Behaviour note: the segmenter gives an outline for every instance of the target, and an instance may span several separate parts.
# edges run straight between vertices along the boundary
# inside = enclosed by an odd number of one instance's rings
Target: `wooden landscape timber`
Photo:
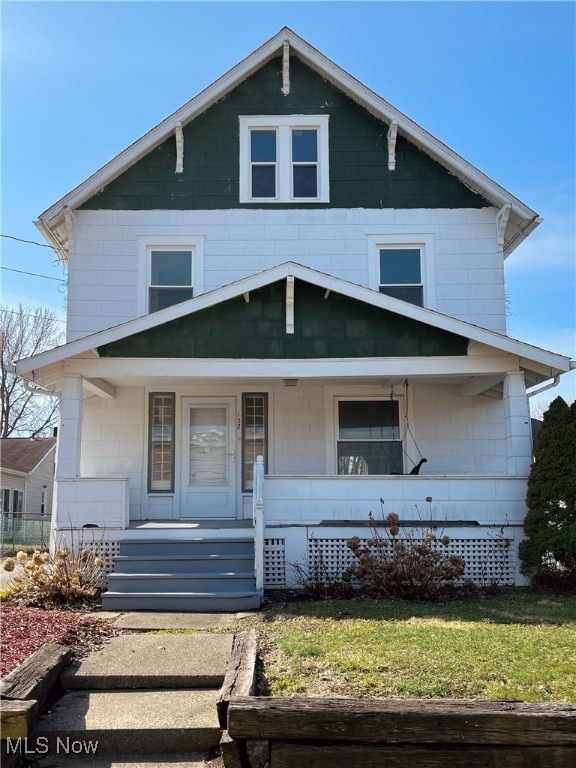
[[[64,667],[70,658],[71,650],[57,643],[46,643],[37,650],[19,667],[4,677],[0,684],[0,738],[4,741],[9,738],[29,737],[37,722],[40,711]]]
[[[295,766],[312,765],[316,768],[376,768],[384,765],[388,768],[442,768],[448,764],[457,768],[466,768],[470,765],[497,766],[501,768],[572,768],[576,763],[576,705],[565,703],[529,703],[508,701],[319,698],[282,698],[251,695],[256,679],[256,637],[254,629],[235,638],[232,660],[219,700],[219,715],[225,732],[221,744],[225,768],[291,768]]]

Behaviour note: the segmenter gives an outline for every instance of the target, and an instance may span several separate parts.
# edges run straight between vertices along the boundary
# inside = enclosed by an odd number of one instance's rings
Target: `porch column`
[[[525,476],[529,474],[532,461],[532,438],[531,421],[523,372],[517,371],[506,373],[504,381],[504,395],[505,419],[507,442],[507,474],[515,476]]]
[[[56,466],[56,480],[69,479],[80,477],[81,442],[82,432],[83,397],[82,377],[77,374],[66,374],[60,401],[60,420],[58,436],[58,446]]]

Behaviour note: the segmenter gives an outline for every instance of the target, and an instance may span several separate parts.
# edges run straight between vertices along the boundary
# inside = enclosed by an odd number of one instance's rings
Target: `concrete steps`
[[[109,578],[109,587],[102,597],[103,610],[135,610],[213,612],[252,610],[260,606],[261,595],[256,589],[254,569],[254,538],[243,531],[228,535],[226,531],[213,531],[209,534],[201,531],[172,539],[143,536],[120,541],[120,554],[114,558],[114,569]]]
[[[192,634],[128,634],[115,637],[99,651],[93,652],[80,663],[67,669],[60,679],[66,692],[47,714],[41,718],[35,740],[40,755],[47,755],[45,765],[74,765],[81,759],[103,760],[107,756],[132,759],[161,753],[167,761],[176,756],[187,763],[194,753],[205,753],[218,745],[221,735],[217,717],[216,704],[232,647],[232,634],[196,632]]]

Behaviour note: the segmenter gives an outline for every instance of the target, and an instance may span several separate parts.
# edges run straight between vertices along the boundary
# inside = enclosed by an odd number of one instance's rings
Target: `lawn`
[[[576,596],[513,593],[504,595],[440,604],[347,600],[292,602],[271,605],[250,621],[256,623],[269,693],[276,696],[306,695],[311,696],[398,697],[576,702]]]

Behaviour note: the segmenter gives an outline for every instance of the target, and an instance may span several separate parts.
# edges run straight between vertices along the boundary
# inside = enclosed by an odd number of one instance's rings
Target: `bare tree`
[[[63,328],[53,312],[45,308],[26,308],[20,304],[17,310],[0,304],[0,339],[1,379],[0,383],[1,407],[0,437],[25,437],[49,434],[57,423],[59,398],[34,394],[26,385],[24,381],[10,372],[10,365],[18,360],[29,357],[56,346],[63,341]]]

